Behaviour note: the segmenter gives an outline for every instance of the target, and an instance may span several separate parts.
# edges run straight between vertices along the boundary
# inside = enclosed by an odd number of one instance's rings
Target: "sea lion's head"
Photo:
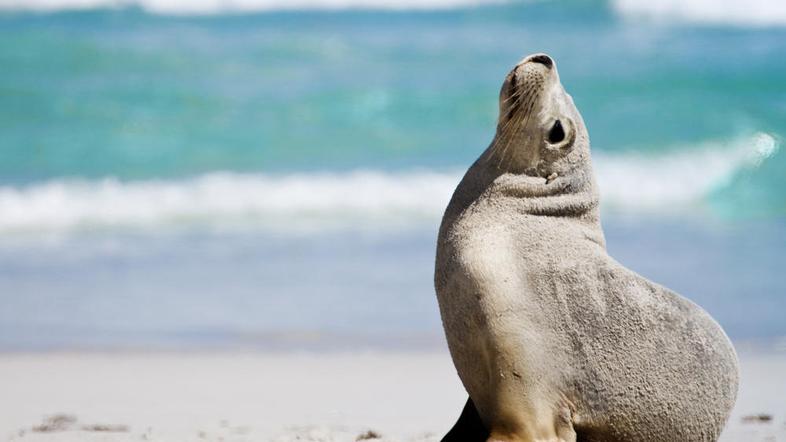
[[[589,138],[583,121],[571,97],[562,86],[555,62],[547,54],[529,55],[516,65],[506,77],[500,93],[499,107],[500,111],[495,139],[489,151],[489,159],[503,172],[546,178],[555,176],[584,175],[589,166]]]

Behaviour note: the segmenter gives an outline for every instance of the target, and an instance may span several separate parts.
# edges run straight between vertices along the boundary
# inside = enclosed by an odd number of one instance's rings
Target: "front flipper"
[[[484,426],[471,398],[469,398],[458,420],[447,434],[442,438],[441,442],[483,442],[488,439],[489,433]]]

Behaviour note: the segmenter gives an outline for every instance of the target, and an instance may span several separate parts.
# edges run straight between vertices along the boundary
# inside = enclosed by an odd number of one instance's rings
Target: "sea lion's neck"
[[[599,216],[599,199],[590,164],[586,164],[584,168],[566,176],[559,176],[551,180],[543,178],[511,173],[490,164],[481,157],[470,168],[460,183],[446,212],[443,222],[450,222],[471,206],[484,200],[493,201],[493,205],[498,207],[502,205],[523,216],[554,217],[575,221],[586,232],[589,239],[605,247]]]
[[[549,179],[518,174],[502,174],[493,180],[489,188],[489,196],[513,199],[518,212],[534,215],[567,217],[568,218],[594,219],[599,221],[598,213],[599,199],[591,174],[582,171],[577,174],[565,176],[555,176]]]

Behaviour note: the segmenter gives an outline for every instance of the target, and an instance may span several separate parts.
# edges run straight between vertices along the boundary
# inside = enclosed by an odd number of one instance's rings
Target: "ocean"
[[[556,61],[563,83],[581,111],[590,133],[609,253],[632,269],[687,296],[708,310],[736,341],[786,343],[786,279],[781,276],[786,254],[786,27],[786,6],[764,0],[717,2],[700,0],[492,1],[470,0],[135,0],[0,0],[0,350],[159,348],[353,349],[360,348],[426,348],[444,345],[432,281],[436,232],[443,209],[463,172],[494,138],[498,91],[506,73],[527,53],[548,52]]]

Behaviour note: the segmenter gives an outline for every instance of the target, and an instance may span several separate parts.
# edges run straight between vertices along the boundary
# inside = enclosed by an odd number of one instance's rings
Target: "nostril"
[[[552,68],[553,64],[553,63],[552,59],[548,56],[544,54],[540,54],[532,57],[529,61],[536,63],[542,64],[548,68]]]

